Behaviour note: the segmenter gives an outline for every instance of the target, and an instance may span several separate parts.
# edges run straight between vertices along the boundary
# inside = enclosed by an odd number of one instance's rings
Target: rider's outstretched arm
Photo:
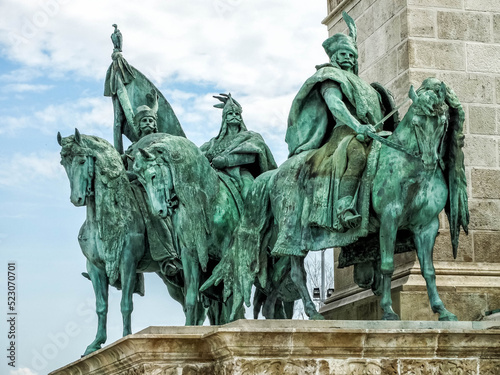
[[[334,82],[330,81],[322,82],[321,93],[329,109],[339,124],[344,124],[348,126],[358,133],[363,134],[367,132],[376,132],[375,128],[371,125],[365,125],[360,123],[351,113],[346,106],[343,100],[344,97],[341,90],[340,86]]]

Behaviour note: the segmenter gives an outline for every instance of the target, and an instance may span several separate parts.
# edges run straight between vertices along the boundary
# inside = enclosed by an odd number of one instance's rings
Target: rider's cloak
[[[223,157],[230,161],[231,165],[220,170],[219,176],[231,192],[237,204],[240,213],[242,212],[243,200],[241,194],[245,184],[251,185],[254,178],[267,171],[278,167],[270,150],[261,135],[251,131],[244,130],[232,135],[225,135],[221,140],[221,137],[215,137],[200,147],[201,151],[210,162],[216,157]],[[248,156],[253,157],[253,162],[248,163]],[[250,178],[245,171],[247,171],[251,174]],[[249,186],[245,187],[248,191]]]
[[[371,85],[365,82],[356,75],[328,64],[317,67],[317,72],[304,83],[294,99],[288,118],[288,126],[285,140],[289,147],[289,157],[306,151],[320,148],[329,138],[333,129],[337,124],[321,94],[321,82],[332,81],[339,85],[343,95],[352,109],[351,114],[359,120],[361,124],[375,124],[382,119],[383,108],[380,95]]]
[[[315,74],[306,81],[294,99],[289,117],[286,139],[291,157],[287,163],[298,164],[291,169],[297,169],[297,173],[289,173],[297,179],[288,187],[283,187],[291,194],[296,194],[293,212],[284,212],[281,216],[284,222],[280,224],[286,230],[281,230],[273,251],[274,255],[296,255],[303,256],[307,250],[320,250],[327,247],[342,246],[352,242],[368,233],[369,180],[373,174],[376,163],[376,155],[368,159],[367,168],[363,176],[353,204],[362,217],[361,227],[345,230],[340,223],[336,213],[336,206],[339,199],[339,189],[340,181],[347,167],[347,147],[357,134],[346,125],[337,121],[325,102],[321,93],[321,83],[331,80],[339,86],[344,97],[344,102],[351,113],[361,124],[376,124],[382,119],[384,110],[379,93],[370,85],[361,80],[358,76],[328,64],[320,67]],[[369,144],[366,148],[367,155],[373,147]],[[282,183],[288,184],[288,179]]]

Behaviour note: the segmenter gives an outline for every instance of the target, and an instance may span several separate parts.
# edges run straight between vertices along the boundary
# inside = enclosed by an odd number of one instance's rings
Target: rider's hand
[[[357,132],[359,134],[365,135],[367,133],[376,133],[376,130],[374,126],[369,124],[362,124],[362,125],[358,127]]]

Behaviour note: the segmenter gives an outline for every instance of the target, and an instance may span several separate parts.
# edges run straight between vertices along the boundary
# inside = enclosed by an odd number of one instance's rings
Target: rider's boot
[[[182,267],[181,263],[176,259],[165,259],[160,262],[160,267],[162,274],[163,274],[168,277],[171,277],[178,273]]]
[[[339,191],[339,198],[335,205],[335,210],[340,223],[345,230],[353,229],[360,226],[362,217],[356,212],[357,194],[359,183],[359,178],[351,175],[344,175],[341,180]]]

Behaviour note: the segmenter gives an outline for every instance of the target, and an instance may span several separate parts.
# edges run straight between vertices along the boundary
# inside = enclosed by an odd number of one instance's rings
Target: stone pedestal
[[[446,217],[441,215],[440,235],[437,239],[434,254],[439,289],[445,303],[462,319],[478,319],[483,312],[500,308],[500,281],[498,277],[500,268],[500,131],[499,123],[500,101],[500,1],[485,0],[328,0],[328,16],[322,21],[328,27],[329,35],[348,31],[340,13],[346,10],[357,23],[360,76],[368,82],[379,82],[392,91],[398,104],[407,98],[410,85],[418,87],[426,77],[436,77],[446,82],[457,94],[465,109],[466,119],[464,126],[465,142],[464,149],[470,213],[469,236],[461,235],[457,260],[453,259]],[[364,292],[356,288],[352,280],[352,269],[335,270],[335,295],[327,301],[323,311],[327,317],[334,319],[377,319],[380,315],[377,302],[370,292]],[[425,302],[423,280],[417,277],[418,262],[405,256],[400,260],[393,291],[395,309],[401,313],[403,319],[416,319],[431,320],[435,318]],[[399,113],[407,112],[403,106]]]
[[[437,271],[436,277],[440,296],[448,310],[456,314],[459,320],[468,321],[484,320],[486,312],[496,309],[500,304],[500,263],[480,263],[446,262],[438,261],[434,263]],[[400,259],[400,264],[394,274],[392,285],[393,308],[400,316],[402,320],[437,320],[439,316],[431,311],[426,288],[425,281],[421,275],[418,259],[411,262],[404,262]],[[328,319],[362,320],[366,319],[377,320],[382,318],[382,312],[379,302],[379,297],[374,296],[371,290],[363,290],[351,282],[326,301],[326,305],[321,310],[322,314]]]
[[[92,354],[51,373],[48,375],[178,375],[254,375],[291,374],[296,375],[385,374],[389,375],[410,374],[446,374],[495,375],[500,373],[500,330],[497,322],[427,322],[305,321],[242,320],[224,326],[206,327],[152,327],[133,335],[128,336]]]

